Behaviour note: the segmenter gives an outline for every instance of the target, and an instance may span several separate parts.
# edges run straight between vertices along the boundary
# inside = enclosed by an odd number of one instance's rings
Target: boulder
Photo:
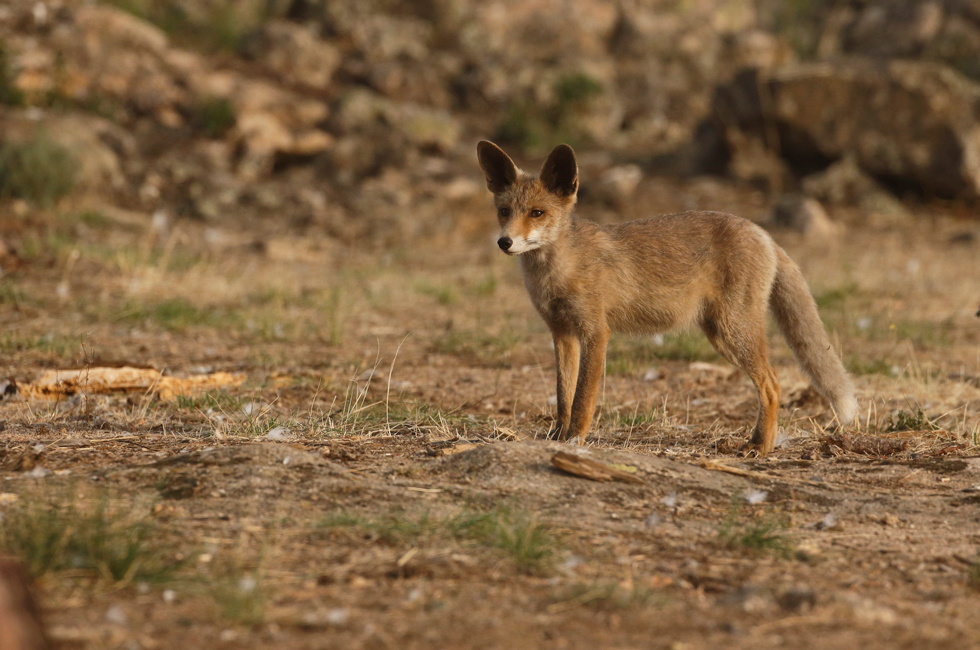
[[[800,172],[814,172],[843,157],[850,156],[864,172],[938,197],[980,198],[980,86],[944,65],[922,62],[853,60],[834,63],[812,63],[788,66],[769,72],[747,70],[738,74],[732,83],[718,88],[713,101],[712,124],[730,143],[732,132],[760,139]]]

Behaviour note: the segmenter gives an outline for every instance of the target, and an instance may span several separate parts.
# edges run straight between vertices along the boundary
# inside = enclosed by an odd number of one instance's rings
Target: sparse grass
[[[498,282],[496,276],[491,273],[486,276],[475,283],[470,287],[468,292],[475,297],[488,297],[494,295],[498,288]]]
[[[925,415],[922,409],[918,409],[914,412],[910,411],[899,410],[894,416],[890,415],[884,424],[883,431],[888,433],[897,432],[910,431],[939,430],[938,426],[930,420]]]
[[[197,395],[177,395],[176,400],[177,409],[194,410],[212,410],[224,412],[235,411],[241,411],[243,404],[243,398],[233,395],[223,391],[218,391]]]
[[[561,142],[580,144],[586,137],[576,121],[577,116],[588,107],[590,102],[604,92],[602,84],[584,72],[574,72],[556,79],[553,90],[554,100],[546,105],[536,105],[527,100],[513,104],[496,128],[496,139],[501,142],[517,145],[526,152],[535,152],[549,148]]]
[[[894,376],[894,364],[882,358],[876,358],[869,361],[853,356],[847,357],[845,365],[850,372],[856,375],[871,375],[876,374],[890,376]]]
[[[450,285],[434,285],[427,283],[420,283],[417,287],[418,293],[435,298],[438,303],[442,305],[451,305],[459,302],[459,294],[456,288]]]
[[[562,544],[550,527],[538,521],[534,515],[524,510],[504,505],[484,513],[467,509],[451,517],[439,519],[427,512],[414,516],[397,511],[376,520],[341,511],[331,513],[317,523],[319,529],[351,529],[365,538],[391,545],[435,545],[450,542],[467,542],[498,550],[508,557],[520,571],[527,573],[539,573],[547,570],[551,559]]]
[[[463,357],[481,363],[493,366],[507,366],[511,355],[518,344],[522,341],[522,337],[509,328],[505,327],[495,334],[482,330],[451,330],[433,344],[433,348],[435,352]]]
[[[343,339],[347,321],[350,315],[350,306],[343,290],[339,287],[332,287],[320,305],[320,309],[326,313],[326,330],[325,341],[331,345],[340,345]]]
[[[158,531],[146,503],[123,502],[103,494],[90,498],[77,496],[74,489],[56,493],[23,494],[20,500],[2,509],[3,524],[0,528],[0,548],[22,560],[30,573],[36,577],[63,570],[84,571],[109,582],[128,583],[135,581],[158,582],[170,578],[179,566],[157,542]]]
[[[78,220],[85,225],[95,229],[107,229],[115,223],[103,212],[98,210],[89,210],[84,212],[83,212],[78,216]]]
[[[29,302],[26,292],[16,283],[9,278],[0,279],[0,305],[17,305]]]
[[[11,106],[19,106],[23,105],[25,100],[23,92],[15,85],[13,76],[9,69],[10,64],[9,57],[4,43],[0,40],[0,104],[5,104]]]
[[[763,511],[747,515],[743,514],[740,493],[733,496],[727,517],[717,529],[719,541],[725,546],[734,550],[745,550],[759,554],[767,554],[788,557],[792,554],[794,546],[788,533],[789,525],[787,518],[772,512]]]
[[[592,584],[578,583],[560,591],[552,605],[547,606],[549,611],[555,613],[572,609],[581,606],[587,606],[593,609],[604,611],[626,610],[650,606],[663,602],[664,598],[652,589],[636,585],[630,586],[612,582],[601,582]]]
[[[181,45],[194,47],[206,51],[237,51],[244,35],[262,21],[266,15],[260,7],[266,3],[244,3],[231,0],[221,0],[204,4],[195,11],[189,11],[184,4],[173,0],[105,0],[106,2],[156,25]]]
[[[0,147],[0,198],[20,198],[47,208],[71,192],[75,185],[79,164],[75,155],[70,151],[41,133],[33,139],[18,143],[7,143]]]
[[[21,336],[8,333],[0,336],[0,352],[6,353],[31,350],[54,355],[61,358],[67,358],[79,353],[82,348],[80,338],[56,334],[33,335]]]
[[[267,597],[267,586],[262,583],[260,573],[257,569],[249,570],[238,564],[218,568],[217,573],[209,582],[208,593],[219,609],[221,617],[230,622],[243,625],[255,625],[263,622]]]
[[[227,315],[212,309],[203,309],[199,308],[183,298],[173,298],[150,304],[130,306],[119,315],[120,319],[130,321],[151,324],[171,331],[182,330],[190,326],[201,325],[219,326],[225,322]]]
[[[639,410],[608,412],[608,416],[614,425],[630,428],[646,426],[655,422],[663,422],[663,414],[655,408],[651,408],[646,410]]]
[[[628,375],[644,369],[659,360],[714,361],[720,358],[708,341],[700,332],[684,331],[657,337],[633,338],[614,336],[607,351],[606,364],[607,373],[615,375]]]
[[[236,124],[237,118],[234,106],[228,98],[211,97],[202,99],[193,109],[193,124],[209,138],[222,138]]]
[[[580,72],[563,75],[555,82],[555,93],[557,97],[558,106],[556,110],[560,114],[556,117],[559,122],[568,113],[575,110],[584,103],[603,93],[603,87],[601,83],[587,74]]]
[[[967,586],[974,591],[980,592],[980,559],[976,559],[967,569]]]

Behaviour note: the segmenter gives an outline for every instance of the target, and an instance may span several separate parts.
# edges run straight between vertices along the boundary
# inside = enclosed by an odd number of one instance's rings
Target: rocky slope
[[[341,240],[389,244],[466,229],[464,217],[486,199],[472,159],[475,140],[490,136],[533,158],[561,140],[600,154],[584,160],[607,180],[585,189],[612,205],[635,185],[642,170],[728,174],[779,191],[815,187],[801,178],[843,160],[854,161],[860,173],[896,186],[945,197],[977,197],[980,144],[975,129],[980,88],[967,77],[980,69],[980,5],[966,0],[902,4],[873,1],[787,3],[726,0],[638,0],[626,3],[600,0],[371,0],[183,0],[98,2],[13,0],[0,7],[0,139],[9,149],[44,137],[68,149],[76,167],[74,195],[133,211],[214,222],[319,229]],[[8,181],[0,186],[0,195],[38,203],[38,196]],[[888,63],[896,57],[930,59],[931,63]]]

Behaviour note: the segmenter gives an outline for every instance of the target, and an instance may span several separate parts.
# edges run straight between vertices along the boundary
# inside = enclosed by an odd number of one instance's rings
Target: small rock
[[[285,440],[291,434],[291,430],[285,427],[275,427],[266,433],[266,439],[270,441],[278,441]],[[288,457],[283,461],[288,460]]]
[[[799,232],[808,238],[826,238],[834,236],[838,231],[838,226],[831,221],[820,203],[814,199],[795,195],[788,195],[779,199],[774,206],[771,221],[772,225],[779,228],[784,228]]]
[[[600,177],[598,182],[592,189],[595,198],[616,206],[621,206],[633,196],[643,177],[643,173],[640,166],[633,164],[615,166],[605,171]]]
[[[756,505],[764,502],[768,496],[768,492],[763,490],[751,490],[744,495],[745,502],[751,505]]]
[[[33,478],[44,478],[51,474],[51,471],[39,465],[25,474]]]
[[[816,605],[816,594],[810,587],[804,586],[794,586],[783,591],[776,596],[776,600],[782,609],[792,612],[807,613]]]
[[[327,613],[326,620],[327,623],[334,626],[340,626],[346,623],[349,617],[349,611],[345,608],[334,608]]]
[[[815,528],[818,530],[826,530],[835,527],[837,524],[836,517],[833,512],[828,512],[823,519],[815,524]]]
[[[128,618],[125,613],[119,605],[111,605],[107,610],[104,617],[107,622],[114,625],[125,626],[128,622]]]
[[[803,193],[807,196],[831,205],[837,205],[856,206],[864,196],[882,190],[877,182],[867,174],[861,170],[853,156],[845,156],[822,171],[806,176],[802,181]]]

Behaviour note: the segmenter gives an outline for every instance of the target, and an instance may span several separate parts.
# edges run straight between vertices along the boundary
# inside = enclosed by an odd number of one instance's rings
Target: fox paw
[[[768,448],[762,443],[749,441],[739,449],[744,457],[750,458],[763,457],[767,455],[773,448]]]

